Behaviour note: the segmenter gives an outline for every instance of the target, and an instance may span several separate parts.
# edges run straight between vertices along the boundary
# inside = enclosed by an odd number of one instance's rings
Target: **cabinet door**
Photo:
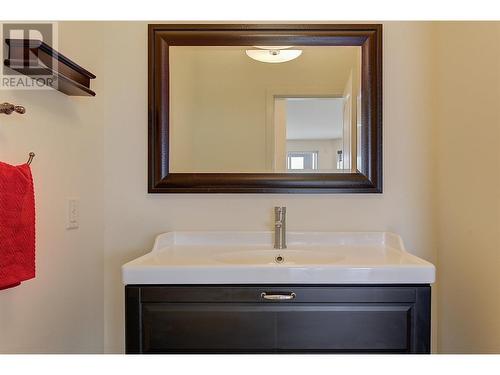
[[[410,337],[411,305],[369,304],[361,304],[337,305],[333,304],[309,305],[289,304],[286,311],[281,311],[277,318],[277,349],[287,351],[367,352],[408,352],[410,348]]]
[[[246,286],[126,286],[126,353],[194,353],[311,352],[341,352],[430,353],[430,286],[339,286],[257,285]],[[296,294],[292,300],[269,300],[262,297],[262,292],[280,294]]]
[[[275,320],[275,312],[259,305],[208,303],[199,304],[195,303],[181,304],[157,303],[153,304],[144,304],[142,309],[143,331],[142,353],[194,352],[262,352],[274,349],[276,343]]]

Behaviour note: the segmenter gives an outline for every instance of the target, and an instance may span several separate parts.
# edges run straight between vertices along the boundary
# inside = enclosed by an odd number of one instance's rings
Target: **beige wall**
[[[431,57],[428,45],[432,38],[430,26],[420,23],[386,23],[384,32],[384,195],[148,195],[146,191],[147,140],[147,29],[146,23],[89,25],[88,32],[107,46],[91,49],[101,64],[96,73],[103,81],[96,100],[107,102],[108,108],[102,125],[104,129],[105,221],[105,346],[107,351],[118,352],[123,350],[123,288],[121,284],[120,265],[149,251],[157,234],[169,230],[265,230],[271,229],[272,207],[279,204],[287,205],[289,230],[347,231],[376,230],[389,230],[402,234],[409,251],[435,262],[435,250],[432,217],[432,182],[430,168],[434,159],[429,141],[432,130],[431,100],[428,93],[431,82]],[[81,48],[81,55],[89,56],[89,49]]]
[[[436,161],[438,245],[439,313],[439,351],[446,353],[500,353],[500,150],[500,23],[441,23],[436,26],[436,128],[438,157]]]
[[[38,153],[34,166],[37,185],[39,243],[38,248],[39,277],[21,287],[0,294],[2,335],[0,351],[100,351],[102,347],[102,309],[104,308],[104,344],[106,352],[123,352],[123,287],[121,283],[120,265],[150,250],[156,234],[170,230],[261,230],[271,228],[271,208],[278,204],[286,205],[289,211],[288,224],[290,230],[330,230],[337,231],[390,230],[401,234],[411,252],[430,260],[435,261],[430,167],[433,159],[430,144],[432,125],[431,100],[427,94],[432,82],[429,43],[432,37],[430,26],[420,23],[386,23],[384,31],[384,195],[148,195],[146,191],[147,141],[147,23],[62,23],[60,31],[60,50],[97,74],[95,98],[70,98],[56,92],[15,94],[2,92],[2,98],[26,105],[29,115],[3,118],[0,130],[0,158],[6,161],[23,160],[30,149]],[[67,232],[64,228],[66,195],[81,197],[82,222],[79,231]],[[104,300],[101,287],[103,243],[104,247]]]
[[[30,150],[37,154],[32,166],[35,184],[37,219],[37,277],[15,288],[0,291],[0,353],[100,353],[103,349],[103,239],[104,233],[103,180],[104,126],[101,114],[110,98],[101,96],[97,99],[69,97],[53,90],[45,91],[10,91],[0,90],[0,102],[7,101],[26,106],[26,115],[0,115],[0,160],[14,164],[24,163]],[[98,66],[100,62],[99,55],[92,47],[96,34],[87,32],[79,25],[61,24],[59,47],[68,56],[73,57],[89,70],[98,72],[101,77],[95,83],[96,92],[101,92],[103,71]],[[69,197],[80,198],[80,229],[66,231],[67,201]]]

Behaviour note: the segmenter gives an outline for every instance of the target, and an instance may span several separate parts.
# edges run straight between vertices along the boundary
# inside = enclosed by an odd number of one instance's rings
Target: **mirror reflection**
[[[359,170],[361,159],[358,153],[361,136],[360,115],[360,103],[361,47],[352,46],[171,46],[169,50],[170,88],[170,150],[169,167],[171,173],[316,173],[338,173]]]

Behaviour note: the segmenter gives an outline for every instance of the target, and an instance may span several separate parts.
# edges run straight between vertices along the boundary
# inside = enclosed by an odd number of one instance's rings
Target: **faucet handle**
[[[275,219],[274,226],[275,230],[274,237],[274,242],[275,240],[274,247],[276,249],[283,249],[287,247],[286,244],[286,207],[282,206],[277,206],[273,208],[275,213],[274,218]]]

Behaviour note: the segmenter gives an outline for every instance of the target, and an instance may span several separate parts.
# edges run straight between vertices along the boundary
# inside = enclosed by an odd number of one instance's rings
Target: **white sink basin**
[[[151,252],[122,266],[123,284],[427,284],[435,282],[435,268],[432,264],[405,251],[401,238],[397,235],[385,232],[336,233],[332,232],[291,232],[287,234],[288,248],[279,250],[273,249],[272,232],[169,232],[158,236]]]
[[[223,252],[213,255],[214,259],[223,263],[247,265],[274,265],[278,264],[295,265],[307,265],[332,264],[345,258],[345,257],[326,250],[322,251],[310,250],[293,250],[289,249],[277,250],[255,250],[235,251]]]

